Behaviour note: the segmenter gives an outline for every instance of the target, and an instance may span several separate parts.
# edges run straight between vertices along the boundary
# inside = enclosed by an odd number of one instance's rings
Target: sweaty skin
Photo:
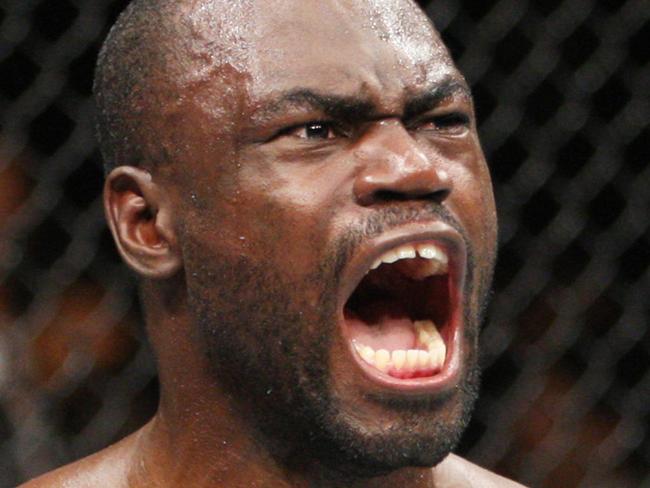
[[[496,218],[489,171],[478,140],[470,90],[426,16],[409,0],[258,0],[162,0],[154,14],[163,20],[151,59],[157,60],[154,68],[114,62],[138,70],[125,114],[138,122],[127,136],[101,141],[111,158],[104,196],[108,222],[123,259],[139,276],[148,335],[156,356],[161,388],[159,411],[144,428],[101,452],[27,483],[26,487],[482,487],[521,487],[450,453],[466,424],[477,392],[478,331],[491,280],[496,250]],[[404,382],[386,377],[361,362],[350,342],[344,307],[375,259],[392,245],[435,242],[449,253],[451,309],[446,339],[450,356],[439,376]],[[99,67],[99,113],[109,114],[114,99]],[[138,140],[140,155],[128,154],[132,140]],[[104,59],[110,60],[111,40]],[[147,2],[135,1],[134,10]]]

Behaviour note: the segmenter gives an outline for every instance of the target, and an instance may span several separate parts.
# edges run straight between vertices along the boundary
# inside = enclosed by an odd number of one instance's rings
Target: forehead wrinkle
[[[253,0],[234,0],[228,3],[221,0],[201,1],[194,0],[186,5],[191,13],[183,23],[185,33],[189,35],[189,42],[181,47],[189,56],[181,56],[178,64],[188,69],[181,69],[182,75],[176,77],[176,86],[192,90],[207,89],[212,93],[219,87],[225,92],[225,99],[248,98],[240,106],[243,112],[249,111],[251,121],[264,120],[286,111],[311,109],[323,112],[330,116],[343,119],[357,119],[374,117],[378,114],[399,111],[404,107],[401,94],[389,101],[382,91],[390,88],[381,79],[385,69],[377,65],[370,74],[364,71],[366,80],[359,92],[349,96],[299,89],[284,93],[274,99],[256,103],[250,98],[255,98],[256,86],[266,78],[261,74],[266,71],[260,64],[269,46],[265,43],[259,44],[265,36],[246,25],[245,19],[252,20],[271,5],[264,7]],[[420,18],[424,15],[408,0],[370,0],[350,7],[367,14],[371,10],[375,18],[381,18],[379,31],[385,31],[387,44],[403,35],[410,36],[408,26],[417,27],[416,32],[410,31],[419,41],[427,35],[426,46],[419,49],[424,58],[438,62],[437,57],[431,58],[431,50],[438,51],[435,31],[429,22]],[[412,71],[419,83],[440,77],[440,70],[431,68],[429,61],[422,66],[425,76],[418,76],[418,65],[403,60],[397,64]],[[331,9],[345,11],[341,0],[334,0],[326,5]],[[286,19],[277,19],[277,12],[273,11],[272,15],[277,22],[270,22],[266,27],[285,25]],[[392,14],[385,12],[392,6],[401,10],[397,18],[388,18]],[[361,92],[365,88],[376,93],[374,106],[370,96]],[[223,115],[224,107],[213,106],[211,112]],[[356,78],[359,72],[347,73],[346,77]],[[399,82],[391,88],[403,88],[403,83]],[[363,31],[369,26],[354,24]],[[245,109],[245,105],[252,106],[250,111]],[[437,97],[429,97],[430,104]],[[341,71],[350,71],[349,66]],[[348,21],[344,28],[351,26]]]

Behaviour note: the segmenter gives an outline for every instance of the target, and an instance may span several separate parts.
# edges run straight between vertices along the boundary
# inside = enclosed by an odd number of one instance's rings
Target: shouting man
[[[470,90],[425,14],[410,0],[135,0],[117,22],[101,52],[96,75],[99,135],[106,166],[105,208],[121,256],[138,275],[148,334],[157,358],[161,390],[158,414],[138,432],[102,452],[33,481],[29,486],[102,487],[504,487],[517,485],[450,454],[467,423],[478,390],[477,337],[495,260],[496,217],[488,168],[478,140]]]

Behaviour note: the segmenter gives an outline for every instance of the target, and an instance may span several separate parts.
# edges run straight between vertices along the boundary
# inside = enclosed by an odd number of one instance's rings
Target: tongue
[[[349,310],[345,309],[345,318],[351,339],[376,350],[383,349],[390,351],[402,349],[406,350],[415,348],[416,338],[413,322],[398,301],[384,300],[363,307],[363,316]]]

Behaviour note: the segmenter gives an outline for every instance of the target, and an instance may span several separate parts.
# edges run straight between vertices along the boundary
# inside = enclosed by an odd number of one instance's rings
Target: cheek
[[[492,255],[497,233],[496,215],[492,184],[488,168],[477,139],[473,137],[465,141],[452,141],[448,144],[442,146],[441,153],[446,163],[446,169],[454,183],[452,194],[448,201],[448,205],[461,220],[475,247],[477,252],[481,251],[484,256],[488,257]]]
[[[275,272],[281,272],[284,282],[289,285],[299,285],[300,293],[307,304],[316,304],[320,298],[322,283],[308,278],[317,274],[327,248],[328,232],[326,221],[319,212],[319,206],[304,204],[283,192],[266,190],[249,185],[244,192],[243,185],[233,193],[219,199],[209,198],[206,207],[190,209],[190,216],[187,220],[188,231],[211,247],[214,255],[230,261],[244,259],[262,269],[270,268]]]
[[[475,190],[478,194],[478,199],[481,211],[480,212],[481,220],[477,223],[481,224],[479,229],[481,242],[482,240],[487,248],[488,261],[494,262],[496,252],[496,246],[498,231],[498,227],[496,211],[493,188],[487,165],[483,158],[483,162],[481,169],[480,177],[476,179]]]
[[[496,236],[497,225],[496,224],[496,214],[492,186],[489,177],[485,173],[479,177],[473,174],[465,174],[460,180],[459,187],[455,189],[459,194],[459,198],[462,200],[465,214],[465,222],[468,230],[473,237],[488,241]]]
[[[299,271],[308,271],[309,267],[316,267],[326,252],[328,244],[332,239],[332,223],[338,207],[336,200],[337,179],[331,175],[327,178],[323,178],[324,173],[313,167],[297,165],[276,165],[273,170],[258,166],[254,175],[248,175],[246,171],[242,171],[238,205],[231,209],[237,216],[238,221],[248,234],[247,238],[251,246],[263,245],[276,254],[277,262],[287,262],[287,273]]]

